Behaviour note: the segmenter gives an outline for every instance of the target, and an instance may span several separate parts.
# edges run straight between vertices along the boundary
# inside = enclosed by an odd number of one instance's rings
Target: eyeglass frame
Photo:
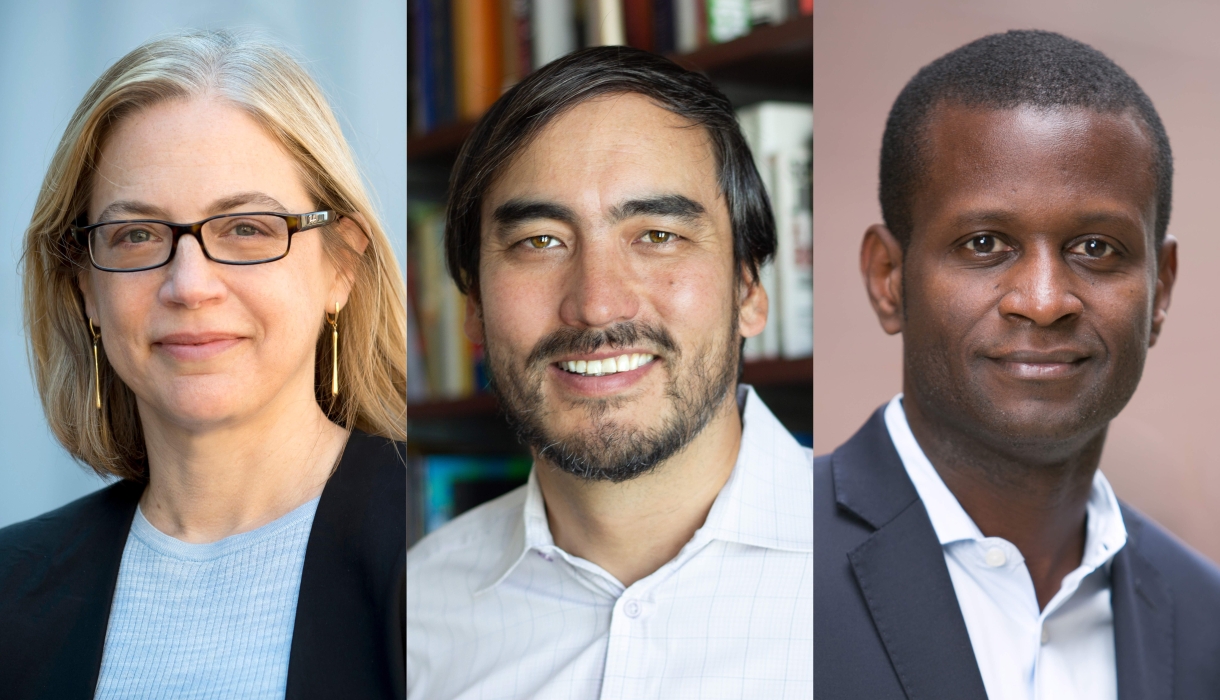
[[[291,241],[294,234],[328,225],[338,220],[340,216],[335,210],[321,210],[302,214],[287,214],[280,212],[245,212],[215,215],[191,224],[181,224],[155,219],[143,219],[106,221],[84,226],[70,224],[67,234],[88,251],[91,266],[102,271],[120,273],[147,271],[165,266],[174,259],[179,239],[186,234],[195,237],[201,250],[207,259],[220,264],[246,266],[274,262],[287,256],[291,249]],[[241,217],[242,216],[274,216],[284,220],[288,229],[288,243],[283,254],[276,257],[252,261],[229,261],[212,258],[202,238],[202,229],[205,224],[216,219]],[[89,241],[91,231],[106,225],[137,223],[160,224],[169,228],[172,234],[171,247],[167,259],[160,264],[139,268],[110,268],[99,265],[94,258]]]

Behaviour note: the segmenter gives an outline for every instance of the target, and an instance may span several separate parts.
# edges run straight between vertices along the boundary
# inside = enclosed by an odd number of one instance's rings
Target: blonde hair
[[[330,375],[332,364],[330,333],[320,313],[314,382],[320,408],[337,424],[398,440],[406,440],[406,333],[405,288],[395,255],[374,211],[340,127],[319,88],[296,60],[269,42],[224,31],[193,31],[168,36],[145,43],[116,62],[93,84],[72,117],[50,163],[24,240],[24,313],[35,381],[51,431],[71,454],[97,472],[130,479],[147,479],[144,439],[134,395],[103,359],[100,368],[103,408],[97,411],[94,402],[92,339],[77,282],[79,271],[89,264],[87,254],[65,236],[68,226],[87,212],[93,173],[107,135],[127,116],[164,101],[215,96],[243,110],[261,124],[294,158],[305,186],[318,205],[344,215],[361,214],[369,244],[362,255],[355,252],[335,227],[323,229],[324,248],[339,268],[350,272],[354,285],[340,317],[339,397],[330,396]]]

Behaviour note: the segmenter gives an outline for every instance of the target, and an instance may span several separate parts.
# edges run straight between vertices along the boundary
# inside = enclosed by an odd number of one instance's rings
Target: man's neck
[[[995,448],[924,413],[918,401],[904,400],[904,412],[917,442],[950,491],[986,537],[1000,537],[1014,544],[1022,554],[1032,579],[1040,608],[1044,608],[1059,590],[1064,577],[1080,565],[1085,548],[1086,510],[1105,437],[1104,428],[1049,460],[1046,451],[1027,454]]]
[[[141,500],[141,508],[149,522],[164,533],[189,542],[211,542],[265,525],[320,495],[346,442],[347,432],[326,418],[311,395],[307,394],[288,401],[279,401],[254,416],[231,424],[203,429],[182,427],[158,418],[153,410],[140,406],[149,460],[150,483]]]
[[[549,526],[556,545],[565,551],[599,565],[626,587],[647,576],[675,557],[705,521],[711,506],[732,472],[741,443],[742,425],[734,395],[730,393],[716,415],[684,449],[649,473],[625,482],[586,481],[557,469],[543,460],[536,460],[535,473],[544,498]]]

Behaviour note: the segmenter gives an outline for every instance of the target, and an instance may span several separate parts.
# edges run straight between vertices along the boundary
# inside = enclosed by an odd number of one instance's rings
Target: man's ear
[[[888,334],[897,334],[903,330],[902,274],[904,253],[900,244],[885,225],[875,224],[867,229],[863,239],[860,255],[860,268],[869,298],[883,330]]]
[[[481,314],[481,308],[476,299],[476,295],[472,292],[466,296],[464,327],[465,334],[470,341],[478,345],[483,345],[484,341],[483,324]]]
[[[1153,303],[1153,315],[1148,347],[1154,346],[1158,338],[1166,318],[1177,273],[1177,240],[1172,236],[1167,234],[1161,244],[1160,250],[1157,258],[1158,270],[1155,293]]]
[[[738,292],[739,306],[739,331],[742,337],[747,338],[755,336],[762,332],[766,324],[769,310],[769,300],[765,289],[759,280],[751,274],[747,266],[743,264],[741,271],[741,279]]]

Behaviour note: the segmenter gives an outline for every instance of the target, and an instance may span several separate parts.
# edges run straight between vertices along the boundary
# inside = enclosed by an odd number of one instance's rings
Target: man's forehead
[[[1105,113],[1083,108],[1060,108],[1052,109],[1024,106],[1008,109],[976,108],[948,105],[936,108],[927,125],[921,156],[924,173],[921,196],[915,198],[913,212],[918,221],[920,211],[985,191],[990,197],[1018,197],[1032,193],[1081,193],[1104,196],[1144,212],[1155,210],[1156,186],[1153,145],[1139,117],[1127,112]]]
[[[559,201],[574,208],[605,213],[624,202],[662,192],[681,194],[710,208],[720,194],[716,162],[706,130],[693,125],[640,95],[626,94],[589,99],[558,116],[509,161],[488,190],[483,209],[485,217],[510,200]]]

